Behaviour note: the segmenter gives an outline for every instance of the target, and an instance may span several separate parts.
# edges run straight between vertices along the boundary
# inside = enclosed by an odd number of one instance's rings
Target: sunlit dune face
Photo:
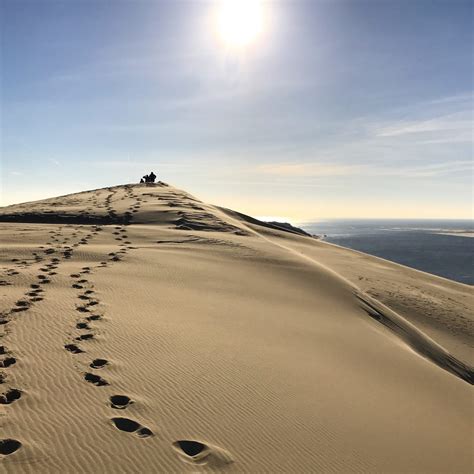
[[[263,11],[262,2],[258,0],[222,0],[219,5],[217,24],[219,35],[228,46],[239,47],[245,47],[255,42],[263,29]]]

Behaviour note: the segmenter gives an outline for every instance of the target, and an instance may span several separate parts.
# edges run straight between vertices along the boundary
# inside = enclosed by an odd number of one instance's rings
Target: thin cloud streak
[[[324,177],[353,176],[392,177],[414,178],[427,177],[433,177],[473,170],[473,165],[472,161],[455,161],[453,162],[436,163],[416,166],[392,167],[377,167],[373,165],[334,165],[327,163],[279,163],[262,165],[255,168],[254,172],[269,175],[306,178],[311,177],[315,178]]]

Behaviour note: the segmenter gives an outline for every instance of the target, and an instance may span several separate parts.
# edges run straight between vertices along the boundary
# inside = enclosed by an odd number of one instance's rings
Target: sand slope
[[[468,287],[305,237],[259,225],[241,215],[205,204],[181,190],[161,184],[113,187],[0,209],[2,246],[0,370],[0,467],[7,472],[127,472],[468,472],[472,471],[472,338],[473,302]]]

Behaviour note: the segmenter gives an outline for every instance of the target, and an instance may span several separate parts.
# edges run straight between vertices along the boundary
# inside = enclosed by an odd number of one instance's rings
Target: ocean
[[[337,219],[302,223],[298,225],[308,232],[323,236],[323,240],[382,258],[420,270],[470,285],[474,285],[474,237],[461,236],[462,232],[474,235],[474,222],[469,220],[374,220],[370,219],[346,220]]]

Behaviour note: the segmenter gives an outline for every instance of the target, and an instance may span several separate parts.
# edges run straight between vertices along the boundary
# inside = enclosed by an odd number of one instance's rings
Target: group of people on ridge
[[[148,175],[143,176],[140,180],[140,183],[154,183],[156,179],[156,176],[153,171]]]

